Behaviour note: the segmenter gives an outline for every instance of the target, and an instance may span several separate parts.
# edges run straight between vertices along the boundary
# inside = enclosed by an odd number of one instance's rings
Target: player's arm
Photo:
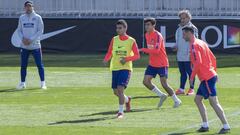
[[[179,28],[178,28],[175,33],[175,39],[176,43],[175,44],[172,48],[172,50],[176,52],[178,49],[178,38]]]
[[[31,43],[32,42],[36,40],[41,38],[39,37],[43,34],[44,28],[44,26],[43,21],[41,17],[38,18],[37,32],[38,33],[34,34],[31,38],[30,36]]]
[[[212,65],[213,66],[215,71],[217,71],[217,67],[216,58],[210,49],[209,48],[209,52]]]
[[[23,39],[22,24],[21,23],[21,18],[20,16],[18,23],[17,31],[20,38],[21,39]]]
[[[23,33],[22,25],[21,18],[20,16],[18,23],[17,32],[20,38],[23,45],[29,45],[30,43],[28,39],[24,38]]]
[[[158,35],[157,44],[156,42],[156,47],[153,49],[143,48],[139,50],[145,53],[152,54],[159,54],[160,52],[161,45],[162,47],[164,44],[163,37],[162,39],[160,35]]]
[[[134,61],[140,58],[140,56],[137,44],[138,43],[134,42],[132,48],[134,55],[133,56],[125,57],[125,61],[127,62],[132,61]]]
[[[201,69],[199,68],[201,63],[202,63],[201,52],[199,48],[197,47],[195,47],[195,51],[191,52],[193,57],[192,61],[193,67],[191,75],[190,80],[193,81],[196,75],[196,73]]]
[[[27,45],[31,44],[30,43],[30,41],[28,39],[24,38],[23,33],[22,25],[21,21],[21,17],[20,16],[18,23],[17,32],[19,36],[22,41],[22,44]]]
[[[107,62],[111,59],[112,55],[113,43],[113,39],[112,39],[109,45],[109,47],[104,59],[103,62]]]

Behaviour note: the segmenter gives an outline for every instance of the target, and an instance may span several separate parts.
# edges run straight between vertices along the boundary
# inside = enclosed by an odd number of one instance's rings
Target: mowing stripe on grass
[[[180,133],[180,132],[185,131],[190,129],[199,127],[199,124],[194,125],[190,126],[189,126],[185,128],[177,130],[170,132],[160,134],[162,135],[168,135]],[[229,117],[233,117],[239,115],[240,115],[240,110],[237,111],[227,116],[229,119]],[[220,119],[212,119],[214,120],[211,120],[210,119],[209,124],[214,122]]]

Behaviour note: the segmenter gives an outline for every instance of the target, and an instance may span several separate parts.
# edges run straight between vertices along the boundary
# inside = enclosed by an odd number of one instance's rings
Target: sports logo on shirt
[[[151,44],[154,44],[155,42],[155,40],[153,39],[151,39]]]
[[[154,45],[153,44],[149,44],[147,45],[148,49],[154,49]]]
[[[124,46],[118,46],[116,51],[115,52],[118,56],[123,57],[127,56],[127,54],[126,47]]]
[[[34,23],[24,23],[23,26],[25,28],[33,28],[34,27]]]

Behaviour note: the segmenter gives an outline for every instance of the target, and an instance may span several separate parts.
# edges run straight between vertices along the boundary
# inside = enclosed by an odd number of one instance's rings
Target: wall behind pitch
[[[44,33],[54,32],[66,28],[70,27],[75,26],[74,28],[47,39],[42,42],[43,51],[47,52],[70,53],[96,53],[105,52],[111,39],[115,34],[115,24],[118,19],[44,19],[45,29]],[[204,38],[209,44],[213,51],[217,52],[232,53],[240,53],[240,33],[240,24],[238,20],[225,20],[208,19],[204,20],[193,20],[193,23],[198,27],[199,31],[199,37]],[[3,17],[0,21],[0,52],[15,52],[19,50],[12,46],[10,41],[12,34],[15,30],[17,26],[18,19],[3,19]],[[157,27],[156,27],[166,38],[166,46],[169,47],[173,46],[175,41],[175,32],[178,26],[179,20],[158,20]],[[136,39],[140,48],[144,45],[143,30],[143,23],[142,19],[127,19],[128,25],[129,25],[128,34],[132,36]]]
[[[50,52],[71,53],[92,53],[101,52],[106,50],[112,38],[115,34],[115,27],[116,19],[80,19],[82,20],[74,19],[44,19],[44,23],[45,27],[44,33],[47,33],[56,31],[73,26],[77,26],[72,29],[42,41],[42,46],[44,51]],[[0,19],[0,23],[1,27],[0,32],[0,52],[14,52],[18,50],[11,45],[11,37],[17,26],[18,19]],[[142,20],[136,20],[130,19],[132,20],[127,20],[129,24],[128,34],[136,38],[138,43],[141,44],[143,38],[141,33],[143,33],[142,28]]]

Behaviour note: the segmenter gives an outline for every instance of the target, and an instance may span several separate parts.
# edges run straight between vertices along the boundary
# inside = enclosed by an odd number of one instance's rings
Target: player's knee
[[[113,94],[117,96],[118,96],[118,94],[117,89],[113,89]]]
[[[145,86],[149,86],[151,83],[149,80],[145,79],[144,78],[143,83]]]
[[[202,102],[201,99],[200,99],[196,97],[195,96],[194,101],[196,104],[200,104]]]
[[[215,100],[210,100],[210,102],[209,102],[212,107],[217,106],[219,103]]]
[[[161,84],[164,89],[168,89],[169,87],[167,82],[165,81],[161,81]]]
[[[124,96],[123,91],[119,90],[118,91],[117,95],[119,96],[123,96],[123,94]]]

